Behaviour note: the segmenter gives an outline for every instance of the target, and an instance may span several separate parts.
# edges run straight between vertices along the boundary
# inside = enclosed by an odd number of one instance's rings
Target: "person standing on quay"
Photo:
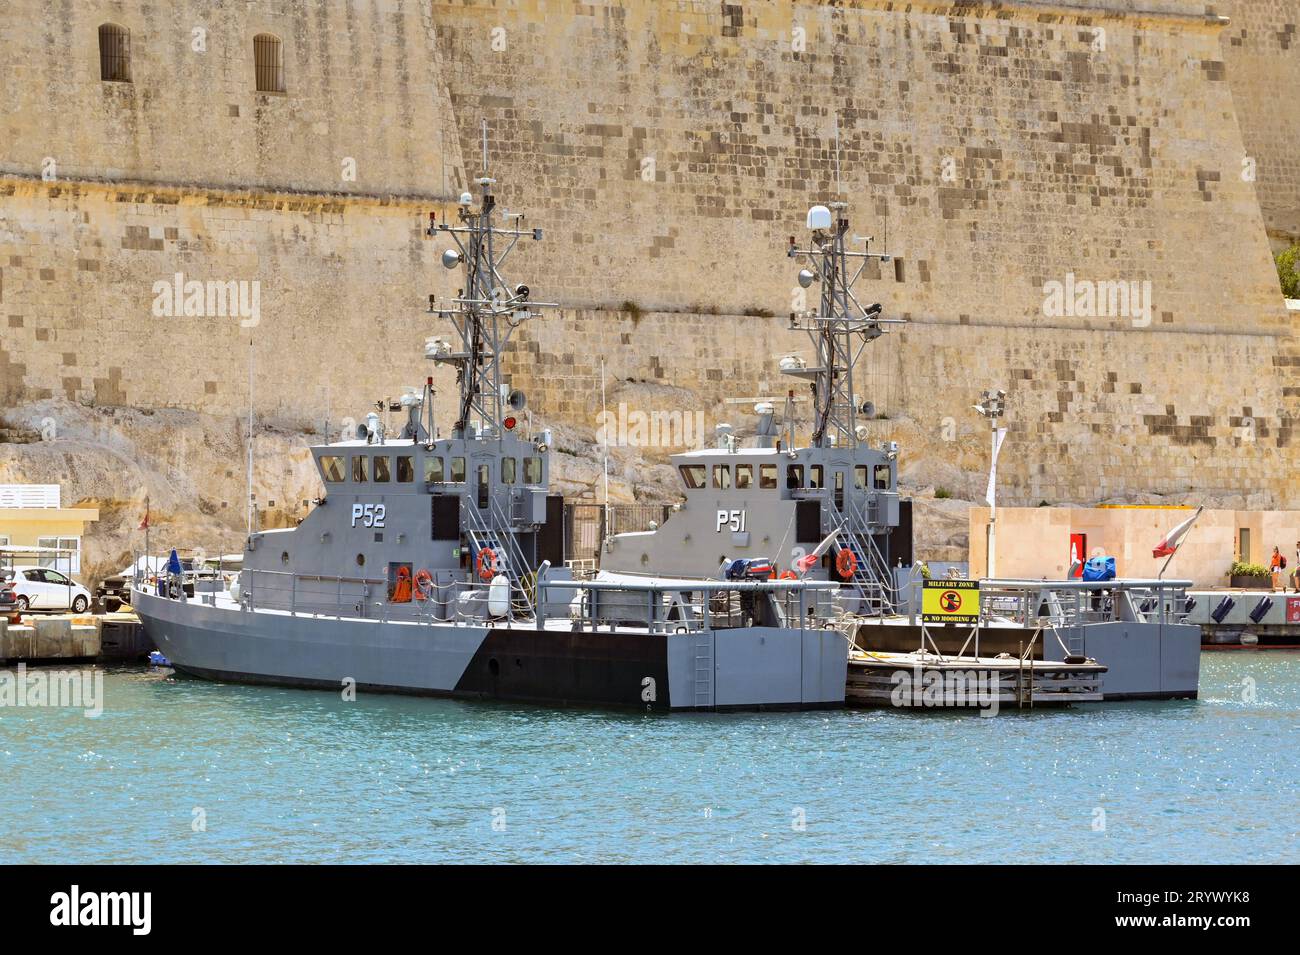
[[[1279,547],[1275,546],[1272,554],[1270,563],[1271,581],[1271,590],[1275,591],[1282,588],[1282,571],[1286,565],[1285,559],[1280,553]]]

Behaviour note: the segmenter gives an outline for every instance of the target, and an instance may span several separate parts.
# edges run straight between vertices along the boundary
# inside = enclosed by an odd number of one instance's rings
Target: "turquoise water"
[[[998,716],[856,711],[797,714],[647,715],[363,695],[349,704],[336,694],[212,684],[136,668],[106,671],[104,715],[90,720],[76,710],[0,708],[0,862],[855,862],[1294,862],[1300,859],[1300,654],[1284,652],[1203,653],[1199,702],[1113,704]]]

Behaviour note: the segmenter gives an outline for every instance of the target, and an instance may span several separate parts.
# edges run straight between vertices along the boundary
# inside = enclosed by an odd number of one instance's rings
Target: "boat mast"
[[[469,191],[460,196],[458,225],[431,222],[428,234],[447,234],[457,247],[444,251],[440,260],[449,270],[464,266],[465,284],[447,308],[440,308],[431,294],[429,311],[451,321],[459,340],[450,344],[434,337],[426,343],[426,357],[456,366],[459,401],[453,436],[459,438],[500,438],[506,413],[501,360],[509,339],[520,324],[536,315],[534,309],[558,307],[555,303],[532,302],[527,285],[510,286],[502,274],[502,265],[521,237],[541,241],[542,229],[523,229],[523,214],[500,213],[506,224],[498,225],[494,180],[488,175],[487,124],[483,124],[483,174],[476,181],[480,195],[477,209]]]
[[[871,406],[855,393],[853,371],[865,347],[885,332],[884,325],[904,323],[900,320],[882,319],[880,303],[863,306],[853,291],[871,259],[889,264],[891,255],[870,251],[871,237],[853,237],[864,244],[863,252],[848,250],[849,225],[845,202],[837,201],[825,206],[814,206],[807,214],[812,243],[801,248],[791,236],[787,256],[805,261],[812,267],[801,269],[797,278],[802,288],[821,283],[817,312],[791,313],[791,329],[806,330],[815,348],[816,366],[786,370],[813,383],[814,425],[811,446],[855,447],[859,444],[857,416],[870,414]]]

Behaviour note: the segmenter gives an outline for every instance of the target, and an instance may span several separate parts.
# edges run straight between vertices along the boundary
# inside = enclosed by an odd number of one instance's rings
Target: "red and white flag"
[[[841,531],[841,527],[836,527],[812,552],[796,560],[795,567],[800,574],[806,574],[828,550]]]
[[[138,527],[139,530],[147,530],[149,527],[149,501],[147,497],[146,502],[146,511],[144,516]]]
[[[1170,556],[1174,554],[1181,544],[1203,509],[1203,505],[1198,507],[1192,516],[1172,529],[1153,550],[1153,557],[1157,558]]]

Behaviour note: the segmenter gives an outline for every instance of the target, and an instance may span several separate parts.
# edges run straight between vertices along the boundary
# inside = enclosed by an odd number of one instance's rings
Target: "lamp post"
[[[989,479],[986,497],[990,509],[987,533],[987,576],[991,578],[995,577],[996,555],[996,469],[998,456],[1006,431],[998,427],[999,419],[1005,415],[1005,392],[1001,390],[991,391],[986,390],[982,394],[980,402],[974,406],[978,413],[989,420],[991,431],[991,455]]]

